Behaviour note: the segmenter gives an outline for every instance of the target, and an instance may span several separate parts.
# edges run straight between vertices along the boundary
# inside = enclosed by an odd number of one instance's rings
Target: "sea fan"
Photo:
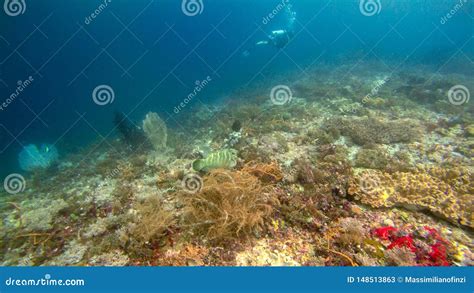
[[[38,147],[33,144],[24,147],[20,153],[18,158],[21,169],[27,171],[31,171],[37,169],[42,169],[47,168],[53,164],[58,158],[58,153],[57,148],[53,145],[43,144]]]

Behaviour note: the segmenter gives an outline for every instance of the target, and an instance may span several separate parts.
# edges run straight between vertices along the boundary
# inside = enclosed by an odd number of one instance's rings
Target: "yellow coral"
[[[465,259],[465,252],[469,250],[470,249],[466,246],[455,242],[453,244],[456,252],[453,256],[454,260],[460,263],[464,261]]]
[[[401,172],[397,172],[390,174],[375,170],[363,172],[357,175],[355,179],[351,182],[348,191],[363,203],[376,207],[390,207],[401,206],[409,209],[420,210],[426,210],[455,224],[459,223],[463,225],[473,227],[474,222],[473,217],[473,207],[472,203],[473,187],[473,177],[471,173],[459,168],[452,170],[432,169],[426,169],[415,173]]]
[[[363,103],[364,101],[367,105],[375,107],[380,107],[386,104],[386,100],[382,98],[378,97],[374,98],[369,98],[368,96],[366,100],[364,97]]]
[[[472,136],[470,137],[474,136],[474,124],[469,124],[471,125],[468,125],[465,129],[467,136]]]
[[[264,238],[257,241],[253,247],[243,250],[236,255],[236,266],[300,266],[313,258],[314,252],[312,245],[303,235],[287,235],[284,239],[278,240]]]

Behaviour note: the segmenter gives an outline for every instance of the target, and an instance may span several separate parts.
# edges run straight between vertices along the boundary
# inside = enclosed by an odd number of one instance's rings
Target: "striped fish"
[[[235,167],[237,163],[237,151],[233,149],[223,149],[225,150],[218,151],[210,154],[204,159],[198,159],[193,162],[193,169],[196,171],[204,171],[206,172],[213,169],[224,168],[229,169]]]

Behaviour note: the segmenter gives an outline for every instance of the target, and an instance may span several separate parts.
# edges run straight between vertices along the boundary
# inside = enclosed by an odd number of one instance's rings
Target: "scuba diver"
[[[255,44],[256,46],[267,45],[271,45],[279,49],[281,49],[285,47],[293,36],[294,35],[292,31],[286,30],[274,30],[276,31],[272,31],[267,40],[264,40],[260,41]]]
[[[292,11],[292,6],[293,5],[289,4],[286,6],[287,24],[285,29],[275,30],[270,33],[265,40],[261,40],[254,45],[254,47],[263,46],[268,46],[266,45],[272,46],[278,49],[284,48],[295,34],[294,30],[294,26],[296,19],[296,12]],[[247,50],[242,53],[246,57],[250,55],[250,50]]]

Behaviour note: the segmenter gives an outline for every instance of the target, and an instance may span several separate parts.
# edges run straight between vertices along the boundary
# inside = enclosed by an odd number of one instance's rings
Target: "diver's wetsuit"
[[[294,35],[294,24],[296,20],[296,13],[292,9],[292,5],[288,4],[286,9],[287,17],[287,28],[279,30],[272,31],[270,35],[268,35],[266,40],[259,41],[253,46],[270,45],[276,48],[281,49],[285,47],[289,42]],[[250,53],[249,49],[242,54],[247,57]]]
[[[268,37],[273,46],[279,49],[280,49],[286,46],[289,42],[293,35],[293,33],[289,31],[285,30],[279,30],[277,31],[273,31],[271,35]]]

